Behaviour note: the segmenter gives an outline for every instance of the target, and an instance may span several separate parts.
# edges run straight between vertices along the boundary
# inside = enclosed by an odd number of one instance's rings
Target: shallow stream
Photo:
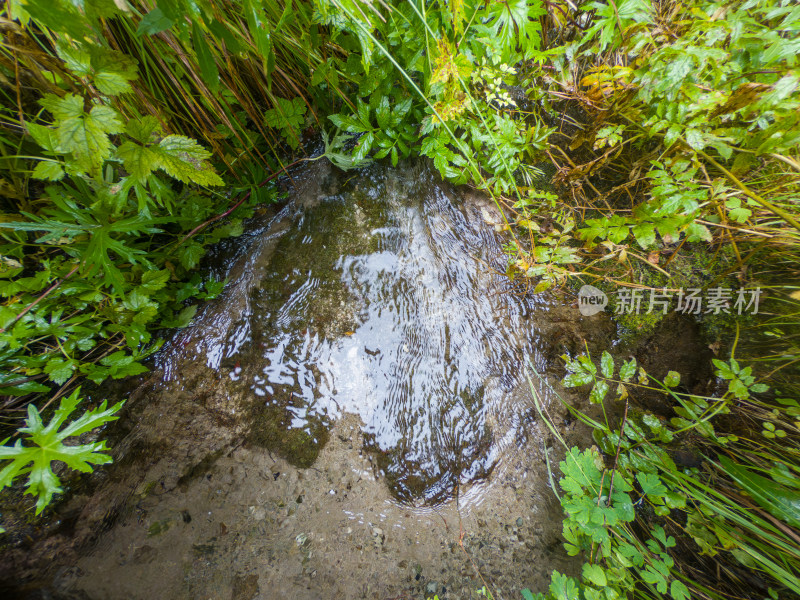
[[[486,584],[498,598],[517,598],[520,587],[543,589],[553,568],[571,569],[560,547],[560,510],[550,491],[543,449],[548,442],[525,373],[547,373],[557,354],[582,348],[583,339],[607,339],[610,325],[603,315],[581,319],[577,308],[514,290],[503,275],[501,215],[486,197],[444,186],[424,166],[371,167],[355,174],[340,174],[319,162],[293,175],[293,189],[285,206],[255,219],[244,236],[220,245],[209,260],[212,276],[230,280],[220,297],[202,307],[190,326],[173,337],[159,354],[152,374],[133,387],[123,418],[110,432],[116,463],[82,485],[55,511],[59,526],[46,537],[19,547],[11,562],[53,597],[102,599],[125,598],[423,598],[468,598]],[[543,381],[533,376],[535,393],[573,442],[576,435]]]

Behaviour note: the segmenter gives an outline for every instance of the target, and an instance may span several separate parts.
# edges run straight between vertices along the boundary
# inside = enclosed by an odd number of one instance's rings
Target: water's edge
[[[614,329],[603,315],[587,318],[557,299],[543,300],[510,291],[506,279],[496,273],[502,241],[492,225],[501,221],[492,204],[481,195],[443,185],[421,164],[393,170],[378,166],[345,177],[319,162],[296,176],[291,201],[276,215],[253,224],[244,237],[222,249],[212,272],[231,281],[220,297],[202,307],[191,326],[175,335],[160,353],[154,373],[132,392],[123,418],[113,431],[115,464],[93,478],[93,485],[55,508],[64,525],[52,535],[7,549],[3,561],[9,576],[48,581],[48,593],[74,598],[343,598],[413,596],[467,597],[487,579],[498,598],[515,597],[520,587],[543,588],[552,570],[573,568],[560,546],[560,509],[549,489],[543,449],[551,444],[535,409],[523,366],[529,364],[545,375],[563,351],[580,351],[585,340],[603,347]],[[570,441],[583,445],[589,439],[568,420],[547,386],[537,385],[539,397]],[[551,461],[558,461],[558,449],[551,447]]]

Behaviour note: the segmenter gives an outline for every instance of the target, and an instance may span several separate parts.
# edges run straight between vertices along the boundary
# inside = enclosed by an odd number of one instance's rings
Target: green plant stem
[[[766,200],[751,190],[732,173],[707,154],[700,149],[695,151],[702,156],[711,164],[724,173],[726,177],[744,193],[749,197],[790,224],[795,228],[800,230],[800,222],[786,211]]]

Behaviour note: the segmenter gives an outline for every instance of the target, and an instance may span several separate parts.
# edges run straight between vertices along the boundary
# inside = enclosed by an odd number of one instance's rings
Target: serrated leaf
[[[536,600],[536,598],[532,592],[527,588],[522,588],[521,593],[523,600]]]
[[[284,137],[291,146],[295,148],[299,145],[300,137],[300,130],[305,120],[305,115],[307,108],[303,99],[299,97],[289,100],[283,98],[277,97],[275,107],[267,111],[264,116],[265,123],[269,126],[280,129]]]
[[[375,111],[378,128],[386,130],[389,126],[391,113],[389,104],[389,100],[387,96],[383,96],[380,103]]]
[[[128,92],[132,90],[128,79],[119,73],[111,71],[103,71],[96,74],[93,79],[99,91],[108,96],[117,95]]]
[[[157,145],[149,147],[158,157],[159,167],[173,177],[185,183],[195,183],[201,185],[223,185],[223,182],[206,160],[211,154],[195,141],[187,137],[179,135],[168,135]]]
[[[145,144],[157,141],[154,138],[161,133],[161,126],[159,122],[155,117],[149,115],[142,118],[133,119],[129,119],[126,124],[126,133],[140,142]]]
[[[36,514],[40,513],[51,500],[53,495],[62,491],[59,479],[52,470],[51,463],[56,460],[64,462],[69,468],[84,472],[91,472],[92,466],[111,462],[111,457],[98,451],[106,449],[104,442],[67,446],[62,443],[64,439],[87,432],[118,418],[114,415],[122,406],[122,401],[107,410],[105,401],[97,408],[86,413],[59,431],[80,401],[80,387],[69,396],[62,399],[49,424],[45,427],[34,404],[29,404],[26,427],[19,429],[20,433],[29,434],[23,439],[18,439],[13,446],[0,446],[0,461],[11,460],[0,472],[0,489],[11,484],[18,474],[29,472],[26,493],[37,496]]]
[[[146,271],[142,274],[141,283],[139,287],[146,292],[151,294],[165,287],[170,277],[170,272],[166,269],[158,270]]]
[[[637,365],[635,357],[629,360],[624,362],[620,369],[620,379],[627,383],[631,381],[636,372]]]
[[[695,150],[702,150],[705,146],[705,139],[702,132],[699,130],[690,128],[686,131],[685,138],[687,143]]]
[[[44,126],[34,123],[28,122],[26,125],[27,130],[40,147],[50,153],[57,153],[59,149],[59,142],[57,132],[53,128]]]
[[[712,235],[706,226],[699,223],[691,223],[686,228],[687,239],[691,242],[708,241],[712,241]]]
[[[56,50],[59,56],[64,62],[67,68],[79,77],[85,77],[89,75],[91,71],[91,61],[89,52],[80,47],[75,47],[62,43],[56,45]]]
[[[561,382],[564,387],[576,387],[590,383],[594,380],[591,375],[586,373],[572,373],[564,377]]]
[[[32,177],[36,179],[52,181],[58,181],[64,177],[65,173],[60,164],[56,162],[46,160],[38,163],[32,173]]]
[[[78,40],[91,33],[85,16],[70,2],[54,2],[50,0],[27,0],[23,7],[28,14],[42,24],[56,32],[63,33],[74,39]]]
[[[631,230],[637,242],[643,249],[647,249],[655,243],[655,225],[648,222],[640,223],[632,227]]]
[[[137,180],[142,184],[146,183],[148,177],[160,164],[158,155],[148,147],[136,143],[131,141],[127,141],[119,146],[116,153],[118,158],[122,160],[125,168],[131,176]]]
[[[179,257],[182,264],[186,269],[193,269],[198,264],[200,259],[205,252],[203,246],[194,242],[190,242],[182,247]]]
[[[39,102],[43,107],[51,113],[56,120],[64,120],[72,118],[78,118],[84,115],[84,103],[82,98],[74,94],[66,94],[62,99],[53,94],[46,94]]]
[[[77,367],[77,362],[71,359],[67,359],[61,356],[50,358],[45,366],[43,370],[49,376],[50,380],[59,385],[61,385],[69,379]]]
[[[119,133],[123,130],[123,126],[116,111],[109,107],[101,105],[94,106],[88,114],[83,113],[83,101],[79,99],[80,103],[80,112],[78,116],[58,117],[59,121],[57,129],[59,141],[59,150],[65,153],[71,153],[80,168],[87,171],[97,168],[111,155],[111,143],[109,139],[109,134]],[[71,100],[69,103],[61,103],[57,106],[50,106],[61,114],[74,114],[77,108]]]
[[[137,28],[136,36],[149,35],[153,35],[169,29],[173,25],[173,21],[166,17],[160,8],[156,7],[145,15],[140,22]]]

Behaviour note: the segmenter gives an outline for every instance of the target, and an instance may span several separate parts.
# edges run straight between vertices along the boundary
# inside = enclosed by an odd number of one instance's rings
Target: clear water
[[[505,413],[507,398],[525,381],[522,367],[529,358],[538,365],[532,319],[534,301],[508,291],[506,279],[494,270],[504,268],[500,239],[490,224],[492,206],[474,198],[463,199],[423,168],[390,169],[374,166],[350,178],[309,172],[306,192],[297,195],[273,221],[233,244],[231,252],[240,255],[241,271],[213,310],[195,320],[204,331],[200,351],[207,366],[219,371],[232,393],[241,395],[252,419],[252,440],[271,447],[304,466],[312,464],[327,435],[330,423],[344,412],[358,414],[375,461],[397,498],[408,503],[437,503],[455,496],[464,485],[485,478],[498,463],[504,444],[513,444],[523,429]]]

